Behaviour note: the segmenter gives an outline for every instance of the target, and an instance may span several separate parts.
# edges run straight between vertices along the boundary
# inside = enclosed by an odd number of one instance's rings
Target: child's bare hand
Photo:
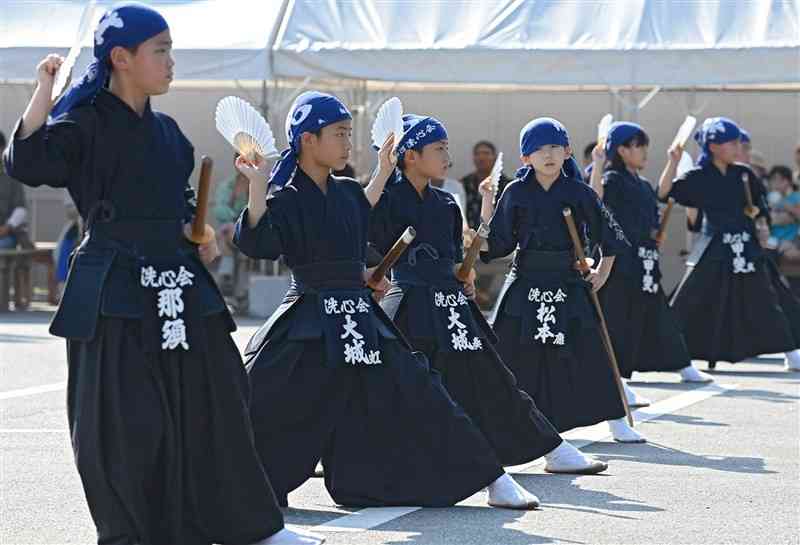
[[[52,89],[56,73],[64,61],[64,57],[56,54],[50,54],[37,64],[37,81],[40,86],[47,89]]]
[[[256,156],[256,161],[250,161],[241,155],[235,160],[235,165],[238,171],[246,177],[251,182],[256,182],[256,183],[267,180],[268,175],[267,168],[267,162],[262,157]]]

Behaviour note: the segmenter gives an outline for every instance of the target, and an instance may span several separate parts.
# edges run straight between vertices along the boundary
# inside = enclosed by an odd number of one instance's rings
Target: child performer
[[[393,269],[392,287],[380,304],[416,349],[422,350],[442,377],[445,386],[456,402],[461,404],[486,437],[504,465],[517,465],[545,456],[547,463],[545,471],[561,473],[597,473],[608,468],[605,463],[589,459],[569,443],[562,440],[528,395],[519,389],[515,379],[493,347],[496,337],[471,298],[474,293],[474,270],[466,284],[460,283],[455,274],[463,254],[462,216],[455,200],[450,194],[431,185],[431,180],[444,175],[449,163],[448,136],[444,126],[434,117],[406,115],[404,119],[404,135],[398,146],[398,170],[393,164],[391,135],[381,151],[379,171],[367,190],[367,197],[378,201],[372,213],[370,240],[384,254],[409,225],[416,229],[416,238]],[[493,200],[490,177],[478,186],[480,192]]]
[[[632,246],[617,254],[614,268],[600,294],[622,375],[629,379],[634,371],[679,371],[683,381],[690,382],[712,382],[712,377],[694,368],[673,311],[668,305],[660,282],[661,278],[658,243],[655,239],[660,225],[657,196],[649,181],[639,176],[639,172],[646,167],[649,138],[640,125],[628,122],[618,122],[611,125],[604,149],[598,148],[593,152],[594,166],[591,181],[592,186],[620,224]],[[649,403],[625,386],[630,406],[642,406]],[[611,164],[603,172],[607,160]]]
[[[170,116],[151,110],[150,96],[167,93],[173,75],[170,30],[160,13],[139,4],[123,4],[103,14],[94,36],[94,61],[84,76],[53,106],[51,99],[54,76],[64,59],[51,54],[38,65],[38,85],[4,157],[10,175],[30,186],[48,185],[67,188],[87,227],[87,235],[75,253],[63,297],[50,329],[54,335],[66,338],[69,373],[67,399],[68,416],[75,459],[100,544],[174,544],[249,543],[295,545],[322,543],[319,539],[303,537],[284,529],[282,515],[255,449],[248,412],[249,385],[240,355],[229,334],[235,327],[222,298],[200,259],[208,263],[217,253],[213,243],[198,248],[185,240],[184,227],[194,214],[189,178],[194,166],[193,148]]]
[[[757,227],[763,230],[769,214],[763,187],[749,167],[735,162],[740,147],[740,129],[734,122],[724,117],[708,118],[694,136],[703,151],[697,167],[674,179],[682,149],[677,145],[669,150],[669,160],[659,180],[658,197],[663,200],[672,197],[681,205],[703,209],[702,235],[695,244],[690,261],[696,264],[673,294],[671,303],[677,312],[691,357],[708,361],[712,369],[718,361],[737,362],[760,354],[785,352],[786,368],[800,367],[800,323],[793,323],[792,316],[800,316],[800,303],[788,292],[782,298],[773,285],[766,256],[757,239]]]
[[[287,505],[287,494],[312,476],[317,460],[322,460],[326,487],[337,504],[352,506],[380,506],[399,505],[450,506],[488,486],[490,506],[533,509],[539,501],[505,474],[491,447],[460,406],[454,403],[422,354],[412,353],[400,334],[373,299],[365,283],[372,273],[364,268],[371,206],[356,180],[331,176],[331,171],[344,167],[351,151],[351,114],[336,97],[316,92],[300,94],[287,117],[286,130],[290,146],[273,168],[268,184],[275,189],[267,200],[264,173],[240,159],[236,165],[251,181],[249,202],[237,225],[236,244],[249,257],[273,259],[284,256],[294,278],[283,303],[250,342],[245,354],[253,388],[252,412],[256,444],[281,504]]]
[[[589,290],[598,291],[606,281],[614,262],[614,256],[628,245],[622,230],[588,184],[582,183],[573,174],[580,171],[571,156],[569,138],[563,124],[551,118],[537,118],[528,123],[520,133],[521,158],[525,166],[517,172],[517,179],[507,186],[491,219],[487,251],[480,255],[485,262],[516,252],[512,268],[494,311],[494,328],[499,339],[498,352],[517,378],[522,389],[531,395],[540,409],[559,431],[607,421],[615,440],[622,442],[645,442],[644,437],[627,425],[622,400],[606,357],[598,318],[590,300]],[[585,246],[599,245],[604,255],[600,263],[584,280],[576,268],[575,250],[562,211],[569,206]],[[488,222],[492,207],[486,203],[483,219]]]

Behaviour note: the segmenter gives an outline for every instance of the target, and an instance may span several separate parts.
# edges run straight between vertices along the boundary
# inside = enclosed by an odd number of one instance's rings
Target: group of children
[[[691,366],[691,358],[736,361],[764,352],[785,351],[789,368],[800,367],[800,306],[758,244],[756,226],[767,213],[761,188],[751,183],[752,210],[743,184],[756,179],[747,167],[733,162],[740,131],[733,122],[719,117],[705,122],[698,135],[704,154],[698,167],[673,180],[681,148],[672,149],[657,192],[638,173],[646,164],[648,137],[638,124],[614,124],[603,147],[595,150],[591,183],[582,181],[564,125],[549,117],[532,120],[520,133],[522,167],[497,199],[490,179],[481,184],[483,233],[489,232],[480,259],[486,262],[515,253],[511,270],[489,323],[474,304],[474,272],[462,283],[455,274],[476,233],[466,229],[453,196],[429,184],[449,167],[448,131],[434,116],[405,115],[401,140],[390,136],[379,151],[379,164],[368,187],[330,173],[345,166],[351,150],[351,113],[334,95],[305,92],[294,103],[285,123],[289,145],[268,175],[264,160],[237,159],[237,167],[250,181],[249,201],[237,224],[234,243],[251,258],[286,259],[293,280],[281,306],[247,344],[244,365],[229,332],[236,328],[205,265],[218,254],[214,243],[194,245],[183,235],[196,210],[189,178],[194,166],[194,150],[171,117],[151,110],[149,97],[167,92],[173,68],[169,27],[156,10],[130,3],[104,13],[94,37],[95,63],[54,105],[50,94],[62,58],[51,54],[38,65],[38,85],[3,157],[9,173],[27,185],[66,187],[86,223],[86,236],[73,256],[69,280],[50,332],[67,339],[69,374],[67,408],[75,459],[101,545],[231,544],[294,545],[321,543],[323,538],[286,530],[280,508],[288,505],[288,494],[310,478],[321,459],[326,487],[336,502],[348,506],[450,506],[487,487],[489,506],[533,510],[540,502],[502,469],[543,457],[550,473],[595,474],[608,468],[560,438],[560,432],[605,421],[617,442],[645,442],[644,437],[629,426],[592,294],[599,294],[622,372],[677,370],[686,382],[711,380]],[[659,281],[658,201],[669,198],[704,211],[702,247],[669,305]],[[371,281],[376,255],[384,255],[410,225],[417,233],[386,279]],[[596,268],[581,271],[565,213],[575,221],[581,249],[598,256]],[[647,403],[627,389],[631,406]]]

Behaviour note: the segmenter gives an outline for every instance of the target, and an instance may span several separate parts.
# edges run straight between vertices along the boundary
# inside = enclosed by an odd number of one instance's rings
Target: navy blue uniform
[[[267,211],[254,228],[249,227],[247,208],[238,221],[235,242],[244,253],[255,258],[276,259],[282,255],[292,270],[292,284],[280,307],[252,339],[245,354],[253,388],[252,414],[257,447],[281,502],[287,503],[287,494],[312,476],[317,460],[323,460],[326,487],[337,504],[355,506],[417,505],[430,506],[453,505],[496,480],[503,471],[489,444],[460,406],[449,397],[438,374],[430,371],[425,355],[412,352],[388,317],[372,299],[363,279],[371,207],[357,181],[329,176],[325,193],[298,167],[292,181],[269,197]]]
[[[624,417],[625,411],[604,352],[598,319],[589,297],[589,284],[583,280],[575,267],[574,249],[563,215],[563,208],[570,207],[584,246],[599,245],[605,256],[615,255],[628,246],[622,230],[588,185],[562,175],[546,191],[536,179],[534,170],[528,176],[510,183],[501,196],[491,222],[488,249],[480,257],[486,262],[516,251],[513,264],[494,311],[493,325],[499,339],[498,352],[517,378],[521,388],[531,395],[547,418],[561,431]]]
[[[604,202],[620,225],[631,245],[618,253],[610,277],[599,293],[622,376],[630,378],[634,371],[674,371],[690,365],[691,361],[675,315],[669,306],[661,285],[660,254],[654,236],[660,224],[657,195],[649,182],[625,169],[604,172]]]
[[[742,178],[745,174],[749,176],[753,200],[760,210],[760,217],[768,217],[769,212],[762,184],[758,183],[756,175],[744,164],[731,164],[724,175],[713,163],[695,168],[685,173],[675,181],[669,196],[682,205],[703,209],[702,230],[687,261],[688,270],[670,301],[678,316],[691,357],[697,359],[734,362],[761,354],[790,351],[800,346],[800,302],[783,286],[776,284],[780,279],[757,240],[754,222],[744,214],[746,199]]]
[[[493,346],[496,337],[475,303],[466,299],[454,273],[454,266],[462,261],[462,216],[457,203],[451,194],[428,184],[422,197],[405,177],[400,181],[390,181],[373,211],[369,241],[385,254],[408,226],[413,226],[417,236],[393,269],[392,287],[380,304],[416,348],[424,352],[434,368],[441,373],[447,390],[479,426],[504,465],[522,464],[542,456],[558,446],[561,440],[554,428],[540,412],[531,398],[519,389],[515,378],[502,361]]]
[[[282,516],[254,446],[248,411],[249,386],[239,353],[229,334],[235,326],[217,289],[198,256],[195,247],[184,240],[183,225],[193,216],[193,194],[188,179],[194,167],[193,148],[172,119],[147,107],[142,117],[105,89],[90,104],[73,109],[23,140],[13,138],[5,156],[8,173],[27,185],[63,187],[69,191],[87,225],[87,234],[74,255],[62,300],[51,326],[52,334],[67,338],[69,371],[68,416],[76,462],[101,544],[251,543],[265,538],[283,528]]]

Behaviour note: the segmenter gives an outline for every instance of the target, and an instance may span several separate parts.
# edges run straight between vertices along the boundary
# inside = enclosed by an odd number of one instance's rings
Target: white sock
[[[325,542],[325,538],[321,536],[317,536],[310,533],[301,533],[284,528],[280,531],[265,539],[258,542],[252,545],[320,545]]]
[[[691,382],[702,383],[715,382],[712,376],[697,369],[692,365],[690,365],[679,370],[680,375],[683,382]]]
[[[565,439],[558,447],[545,455],[546,462],[546,470],[550,472],[573,472],[583,470],[597,466],[604,466],[603,471],[607,466],[605,463],[597,461],[587,456],[567,441]]]
[[[539,499],[534,495],[530,493],[520,485],[510,476],[505,473],[491,484],[488,486],[489,498],[488,504],[497,507],[503,507],[519,509],[532,509],[539,506]]]
[[[624,417],[619,419],[606,421],[615,441],[626,443],[641,443],[646,442],[645,437],[629,426]]]
[[[800,371],[800,348],[792,351],[785,353],[785,369],[795,371]]]
[[[629,407],[644,407],[650,405],[650,400],[641,396],[637,395],[627,384],[623,379],[622,383]]]

